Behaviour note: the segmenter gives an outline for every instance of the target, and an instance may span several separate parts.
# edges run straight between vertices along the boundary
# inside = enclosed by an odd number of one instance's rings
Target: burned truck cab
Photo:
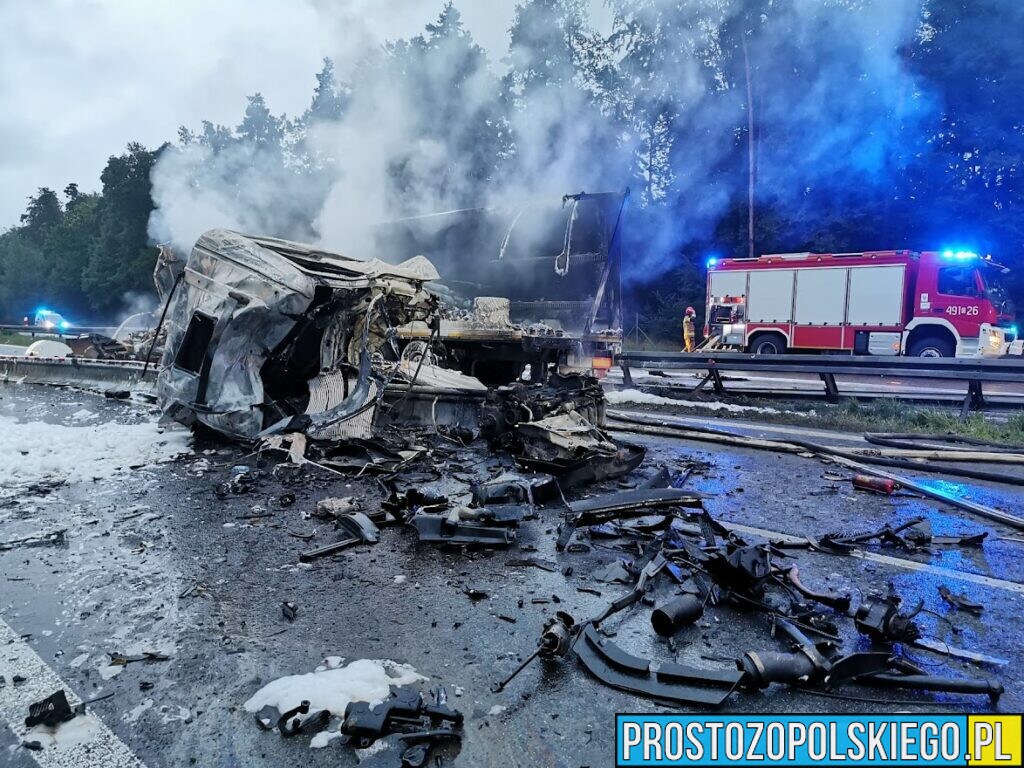
[[[397,265],[352,259],[286,240],[247,236],[227,230],[211,230],[200,237],[186,260],[162,259],[155,280],[167,292],[166,347],[156,390],[167,416],[187,425],[201,425],[234,438],[250,440],[280,431],[302,431],[313,437],[368,437],[374,411],[390,372],[382,362],[396,326],[433,317],[437,300],[424,290],[425,283],[438,277],[428,260],[421,258]]]

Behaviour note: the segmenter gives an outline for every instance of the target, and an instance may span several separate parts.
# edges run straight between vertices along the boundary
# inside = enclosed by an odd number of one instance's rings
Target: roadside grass
[[[23,346],[28,346],[37,339],[30,336],[17,333],[18,332],[10,332],[0,331],[0,344],[16,345]]]
[[[910,405],[904,401],[889,398],[862,402],[854,399],[818,410],[822,422],[829,424],[830,428],[845,431],[909,432],[927,434],[950,434],[971,437],[991,442],[1024,444],[1024,412],[1013,412],[1005,418],[986,417],[983,413],[970,413],[965,419],[961,419],[958,411]]]
[[[1024,412],[1011,412],[1009,416],[973,413],[961,421],[959,409],[917,406],[894,398],[883,398],[864,401],[849,398],[836,405],[831,404],[732,396],[720,400],[753,409],[739,413],[726,413],[700,407],[699,400],[690,400],[694,405],[681,407],[671,412],[682,415],[701,416],[710,419],[722,418],[791,425],[847,432],[890,432],[928,434],[948,434],[970,437],[995,443],[1024,444]],[[631,409],[664,410],[666,406],[629,405]],[[764,412],[765,407],[779,412]]]

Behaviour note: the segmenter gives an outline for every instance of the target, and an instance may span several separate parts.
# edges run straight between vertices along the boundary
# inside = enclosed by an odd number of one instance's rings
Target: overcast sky
[[[239,121],[248,94],[262,91],[274,113],[298,114],[307,106],[323,56],[335,58],[341,73],[368,48],[385,40],[417,34],[440,10],[445,0],[0,0],[0,230],[16,224],[28,197],[41,185],[60,190],[71,180],[85,190],[96,190],[105,160],[135,139],[152,148],[175,137],[179,125],[197,126],[203,118],[232,125]],[[498,67],[504,55],[516,0],[455,0],[467,27]],[[606,27],[610,15],[601,0],[591,0],[597,25]]]

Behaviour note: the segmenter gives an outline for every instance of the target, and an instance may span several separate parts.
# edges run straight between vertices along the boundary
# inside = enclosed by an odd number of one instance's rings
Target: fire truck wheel
[[[753,353],[759,355],[773,355],[785,353],[785,342],[783,338],[777,334],[767,334],[755,337],[751,343],[750,348]]]
[[[917,357],[934,358],[953,357],[956,352],[948,340],[934,337],[925,337],[914,342],[910,347],[910,356]]]

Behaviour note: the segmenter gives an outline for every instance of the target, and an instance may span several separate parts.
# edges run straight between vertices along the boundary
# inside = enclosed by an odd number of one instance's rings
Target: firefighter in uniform
[[[683,330],[684,352],[693,352],[695,348],[695,311],[692,306],[686,308],[683,320]]]

